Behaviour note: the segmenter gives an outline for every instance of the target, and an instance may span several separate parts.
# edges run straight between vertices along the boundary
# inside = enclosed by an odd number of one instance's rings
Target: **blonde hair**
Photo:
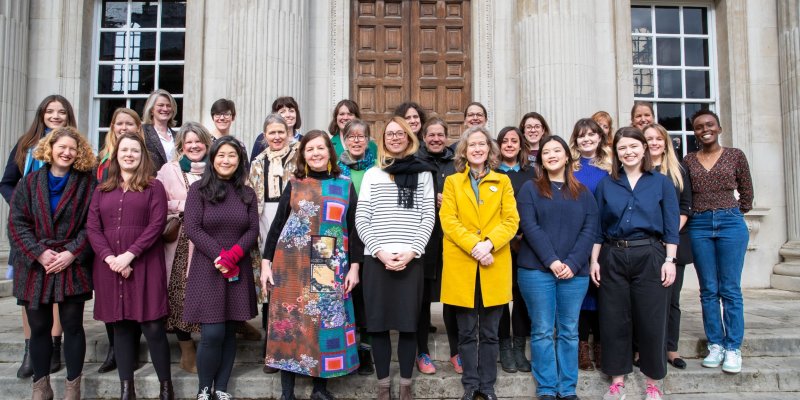
[[[463,132],[458,142],[455,150],[454,165],[456,171],[460,173],[466,171],[467,162],[467,158],[466,154],[468,146],[468,141],[470,136],[475,133],[479,133],[483,134],[490,149],[485,162],[485,166],[490,170],[494,170],[498,168],[500,161],[499,162],[500,153],[498,145],[492,138],[488,130],[483,126],[476,126],[468,129]]]
[[[52,148],[54,143],[63,137],[69,137],[76,141],[77,147],[77,152],[75,160],[72,166],[73,169],[84,172],[92,170],[96,162],[91,146],[82,134],[75,127],[61,127],[53,130],[38,142],[38,144],[33,153],[35,158],[49,164],[53,163]]]
[[[183,155],[183,147],[187,134],[191,132],[197,135],[199,139],[206,147],[206,152],[207,154],[214,140],[213,137],[205,127],[201,124],[196,122],[188,121],[183,124],[174,139],[175,145],[175,155],[174,160],[179,160]]]
[[[385,135],[386,127],[388,127],[389,123],[394,122],[400,125],[408,139],[409,143],[401,158],[403,158],[416,153],[419,148],[419,140],[413,132],[404,117],[393,116],[384,129],[378,132],[377,143],[378,141],[378,167],[383,169],[393,164],[395,158],[388,154],[385,143]]]
[[[672,180],[674,185],[681,191],[684,191],[683,182],[683,174],[686,173],[681,166],[678,160],[670,137],[667,131],[662,125],[656,123],[645,126],[643,132],[645,132],[649,129],[655,129],[660,135],[664,142],[664,153],[662,157],[661,163],[658,167],[659,172],[668,177]]]
[[[176,124],[175,117],[177,114],[177,104],[173,96],[167,91],[163,89],[157,89],[152,92],[147,99],[144,108],[142,115],[142,120],[144,124],[153,124],[153,119],[152,112],[158,97],[164,97],[168,99],[172,107],[172,114],[168,123],[168,127],[174,127]]]
[[[113,114],[110,124],[109,130],[105,137],[104,146],[99,153],[98,156],[101,160],[106,156],[111,154],[116,146],[117,142],[117,136],[115,131],[114,133],[114,126],[119,114],[125,114],[133,118],[137,126],[137,134],[144,137],[141,127],[142,123],[138,113],[131,109],[127,108],[117,108]]]

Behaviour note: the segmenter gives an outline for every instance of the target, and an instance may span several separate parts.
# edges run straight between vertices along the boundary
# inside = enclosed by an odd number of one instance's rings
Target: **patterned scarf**
[[[349,177],[351,175],[350,170],[363,171],[375,165],[376,156],[372,150],[368,146],[361,160],[356,160],[350,155],[349,151],[346,151],[341,154],[339,162],[341,171],[341,175]]]
[[[207,158],[205,158],[201,161],[197,162],[194,162],[184,155],[179,159],[179,164],[182,172],[189,173],[196,175],[202,175],[205,169]]]
[[[281,178],[284,182],[288,182],[291,174],[294,170],[294,166],[292,162],[295,156],[297,145],[293,143],[277,151],[272,151],[269,147],[265,150],[266,154],[266,158],[269,162],[269,168],[265,177],[268,187],[268,193],[281,193]],[[287,164],[284,168],[283,162],[283,158],[288,155]]]

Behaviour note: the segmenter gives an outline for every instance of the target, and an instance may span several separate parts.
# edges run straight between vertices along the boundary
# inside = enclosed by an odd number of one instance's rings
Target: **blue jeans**
[[[739,349],[743,340],[744,326],[743,300],[741,290],[741,277],[749,236],[743,215],[738,208],[729,208],[695,213],[689,221],[689,229],[694,257],[694,265],[699,279],[704,328],[709,344],[721,345],[725,349]],[[720,310],[720,301],[723,311]]]
[[[582,302],[588,288],[589,277],[575,277],[565,280],[558,279],[550,272],[521,268],[518,272],[518,284],[528,310],[531,321],[531,341],[532,373],[537,382],[537,396],[550,395],[554,396],[558,395],[563,396],[575,395],[578,376],[578,321]],[[554,341],[554,326],[557,333],[557,339]]]

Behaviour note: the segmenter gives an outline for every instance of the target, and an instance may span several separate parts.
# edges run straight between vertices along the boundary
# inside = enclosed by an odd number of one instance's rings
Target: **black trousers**
[[[512,337],[512,331],[514,337],[525,337],[530,336],[531,322],[528,313],[527,307],[522,296],[517,283],[517,273],[518,267],[512,268],[512,289],[513,309],[508,305],[503,306],[503,313],[500,320],[499,331],[499,339],[508,339]],[[514,260],[512,265],[516,265],[516,260]]]
[[[604,244],[598,261],[601,267],[601,278],[599,290],[599,309],[601,338],[603,347],[602,368],[603,372],[611,376],[625,375],[632,372],[633,333],[635,328],[638,339],[641,372],[651,379],[662,379],[666,374],[666,325],[670,288],[662,287],[661,270],[665,257],[665,248],[659,241],[649,245],[627,248],[621,248]]]
[[[680,307],[680,295],[684,278],[685,265],[676,265],[676,275],[674,283],[670,287],[670,300],[668,313],[667,330],[667,352],[677,352],[680,333],[681,310]]]

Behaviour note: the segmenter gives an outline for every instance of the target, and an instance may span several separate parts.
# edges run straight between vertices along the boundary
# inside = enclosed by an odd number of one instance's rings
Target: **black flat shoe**
[[[671,360],[668,360],[668,363],[672,365],[674,367],[682,370],[687,368],[687,364],[682,358],[678,357],[675,358]]]

